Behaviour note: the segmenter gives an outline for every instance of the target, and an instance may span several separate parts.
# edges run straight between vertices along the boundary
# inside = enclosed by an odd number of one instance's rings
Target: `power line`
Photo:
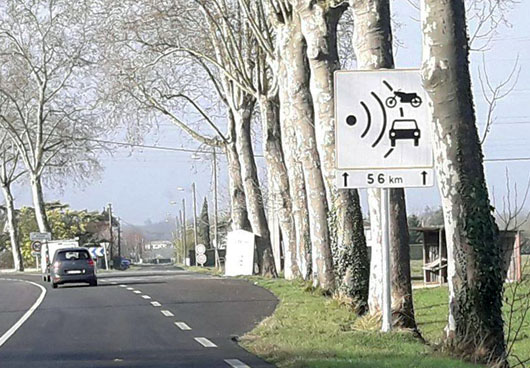
[[[68,137],[75,140],[83,140],[107,144],[119,145],[123,146],[156,150],[176,152],[194,153],[209,154],[213,154],[213,151],[198,149],[183,148],[162,146],[149,145],[115,141],[98,139],[88,138],[82,138]],[[509,157],[507,158],[485,158],[483,162],[499,162],[522,161],[530,161],[530,157]],[[261,154],[255,154],[254,156],[258,158],[262,158],[265,157]]]

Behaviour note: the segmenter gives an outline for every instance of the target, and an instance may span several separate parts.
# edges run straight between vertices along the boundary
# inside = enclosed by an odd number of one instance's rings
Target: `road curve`
[[[227,279],[195,274],[184,271],[166,272],[156,268],[151,271],[147,268],[140,272],[100,274],[100,287],[65,286],[52,290],[49,285],[39,281],[49,292],[40,306],[26,322],[0,349],[0,364],[1,368],[34,367],[99,367],[242,367],[263,368],[271,366],[242,349],[233,341],[233,337],[250,330],[261,320],[272,313],[277,302],[276,298],[267,291],[243,280]],[[27,310],[31,292],[19,286],[17,282],[0,283],[0,317],[3,311],[16,310],[23,313]],[[0,328],[4,328],[17,317],[16,312],[9,318],[6,311],[4,319],[0,319]],[[24,277],[38,282],[38,277]],[[10,295],[7,303],[2,295]],[[33,291],[33,302],[37,291]]]

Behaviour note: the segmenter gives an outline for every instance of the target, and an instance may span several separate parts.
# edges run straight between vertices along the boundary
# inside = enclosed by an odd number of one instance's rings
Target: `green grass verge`
[[[251,352],[281,367],[325,367],[388,368],[436,367],[459,368],[476,366],[438,354],[406,332],[393,332],[385,335],[377,331],[377,323],[366,318],[357,319],[348,307],[334,300],[310,291],[308,284],[298,281],[293,282],[280,279],[269,280],[252,276],[251,280],[274,293],[280,301],[274,314],[262,322],[259,326],[242,338],[241,344]],[[435,343],[440,342],[447,317],[447,287],[417,290],[414,293],[416,316],[422,335],[429,341]],[[521,358],[530,357],[530,341],[528,337],[530,320],[527,316],[521,335],[514,345],[513,351]],[[518,294],[522,295],[529,290],[526,286]],[[367,330],[366,326],[375,328],[371,331]],[[505,307],[508,316],[509,308]],[[518,324],[522,320],[516,318]]]

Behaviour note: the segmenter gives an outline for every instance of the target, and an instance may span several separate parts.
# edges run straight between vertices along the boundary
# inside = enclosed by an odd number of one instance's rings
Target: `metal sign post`
[[[391,331],[392,327],[391,298],[390,258],[390,248],[389,235],[390,231],[389,216],[389,189],[385,188],[381,190],[381,215],[382,237],[382,261],[383,277],[382,284],[383,282],[382,309],[382,331],[385,332]]]
[[[340,189],[361,188],[381,188],[381,215],[382,237],[381,241],[382,289],[382,331],[387,332],[392,330],[390,249],[389,188],[430,187],[434,185],[433,155],[430,128],[431,119],[427,101],[428,97],[423,88],[420,70],[400,70],[340,71],[335,73],[336,186]]]

